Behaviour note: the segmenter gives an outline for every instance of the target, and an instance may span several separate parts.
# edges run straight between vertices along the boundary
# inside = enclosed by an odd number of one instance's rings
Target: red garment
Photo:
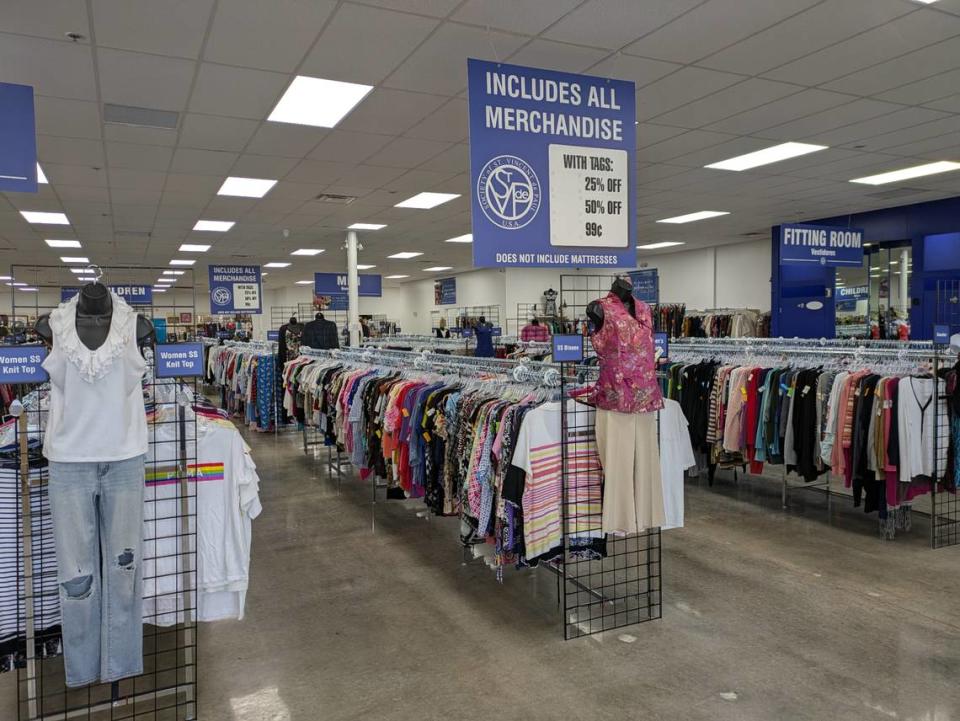
[[[764,462],[755,460],[756,452],[756,431],[759,419],[760,402],[759,393],[759,380],[761,368],[752,368],[745,384],[746,388],[746,420],[744,427],[746,436],[745,441],[746,457],[750,462],[750,472],[754,474],[762,474]]]
[[[541,324],[535,325],[531,323],[523,327],[520,337],[523,342],[549,342],[551,337],[548,328]]]

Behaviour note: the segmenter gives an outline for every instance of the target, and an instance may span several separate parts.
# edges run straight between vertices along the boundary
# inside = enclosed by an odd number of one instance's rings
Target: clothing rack
[[[938,429],[950,422],[940,414],[943,384],[939,373],[945,366],[947,355],[943,349],[928,341],[825,339],[710,338],[706,339],[677,339],[670,344],[670,360],[698,362],[712,358],[724,363],[732,362],[744,365],[768,363],[777,367],[798,365],[807,360],[812,367],[835,363],[843,370],[853,370],[862,367],[897,375],[929,374],[936,379],[933,403],[935,409],[934,428]],[[931,484],[931,510],[929,514],[918,511],[913,512],[930,517],[930,547],[937,548],[960,543],[960,520],[953,494],[938,490],[939,478]],[[823,480],[801,485],[789,485],[787,469],[784,463],[781,468],[781,502],[783,510],[789,508],[789,491],[799,489],[821,490],[826,494],[828,519],[831,513],[831,497],[850,498],[849,494],[831,489],[831,471],[823,473]],[[949,450],[938,447],[939,431],[933,433],[934,468]],[[734,468],[734,481],[738,473]]]

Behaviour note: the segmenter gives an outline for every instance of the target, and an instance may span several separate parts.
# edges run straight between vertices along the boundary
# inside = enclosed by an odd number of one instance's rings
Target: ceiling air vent
[[[917,188],[897,188],[869,194],[865,197],[885,200],[914,195],[921,193],[927,192],[927,189]]]
[[[106,103],[104,107],[104,121],[108,123],[163,129],[175,130],[178,126],[179,112],[112,104]]]
[[[353,196],[327,193],[322,193],[316,196],[315,200],[322,202],[347,205],[357,199],[357,196]]]

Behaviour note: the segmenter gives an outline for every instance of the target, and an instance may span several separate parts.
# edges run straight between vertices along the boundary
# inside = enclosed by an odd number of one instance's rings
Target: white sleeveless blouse
[[[60,462],[105,462],[129,459],[147,453],[148,443],[144,400],[141,381],[147,366],[137,346],[137,313],[121,298],[111,291],[112,308],[111,326],[106,341],[94,351],[84,345],[76,330],[78,294],[52,311],[48,319],[53,337],[53,348],[42,364],[50,376],[51,386],[48,417],[42,451],[48,460]]]

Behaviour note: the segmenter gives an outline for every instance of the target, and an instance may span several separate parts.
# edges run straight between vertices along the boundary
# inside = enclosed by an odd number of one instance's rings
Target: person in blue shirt
[[[474,328],[474,332],[476,337],[475,357],[495,357],[493,342],[492,340],[493,334],[493,326],[485,321],[485,316],[480,316],[477,323]]]

